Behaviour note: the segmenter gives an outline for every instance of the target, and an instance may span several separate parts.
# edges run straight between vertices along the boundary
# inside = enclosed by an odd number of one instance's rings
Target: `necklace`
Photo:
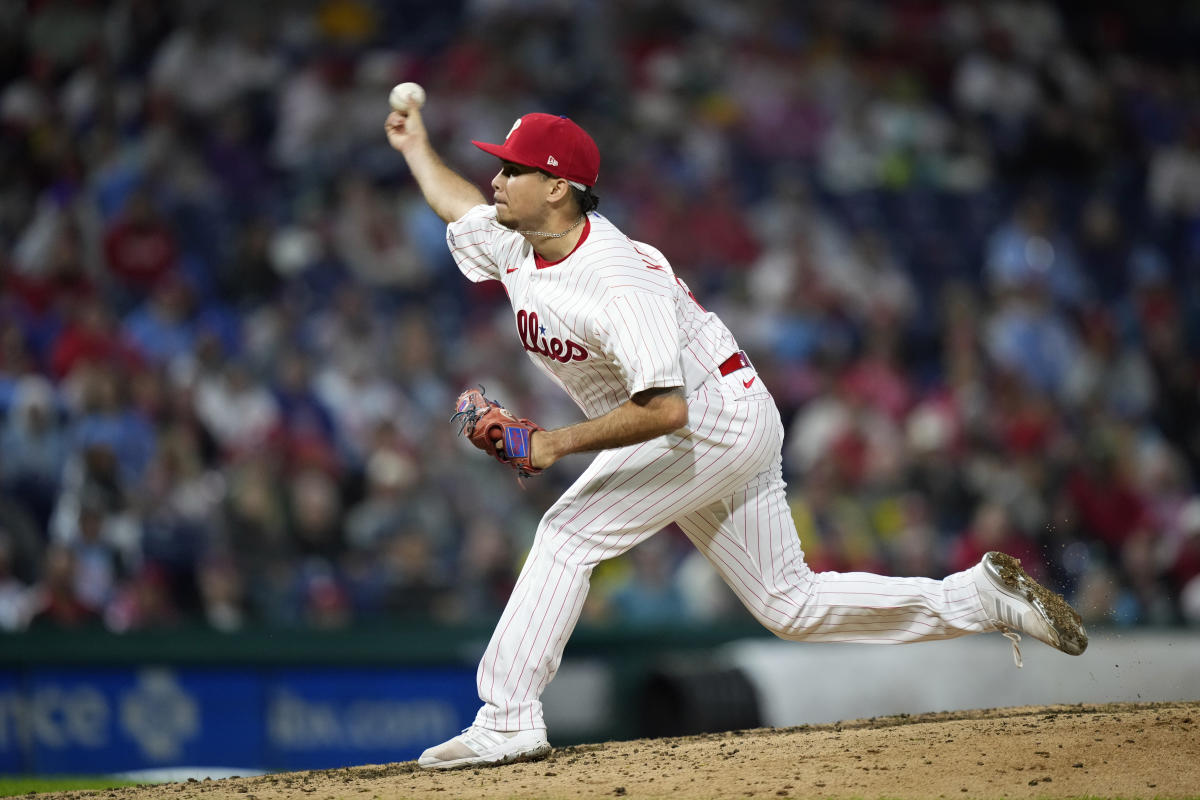
[[[516,232],[523,235],[530,235],[551,238],[560,238],[568,234],[582,223],[586,215],[582,215],[569,227],[560,233],[554,233],[535,231],[520,230]]]

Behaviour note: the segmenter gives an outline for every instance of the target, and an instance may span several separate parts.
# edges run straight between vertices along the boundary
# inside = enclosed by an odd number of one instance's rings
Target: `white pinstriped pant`
[[[591,465],[542,518],[531,551],[477,671],[477,686],[483,705],[474,723],[501,731],[544,728],[540,695],[556,672],[568,638],[581,612],[594,566],[618,555],[675,521],[759,621],[783,639],[831,642],[907,643],[934,640],[993,630],[976,592],[970,570],[942,579],[884,577],[866,573],[815,573],[806,565],[785,495],[781,472],[782,424],[771,396],[759,387],[748,393],[736,379],[708,383],[689,398],[689,436],[672,435],[599,453]]]

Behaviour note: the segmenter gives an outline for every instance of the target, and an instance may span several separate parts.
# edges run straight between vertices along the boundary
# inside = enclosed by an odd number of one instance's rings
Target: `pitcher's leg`
[[[595,564],[621,554],[669,523],[742,485],[760,469],[765,456],[777,451],[778,422],[762,415],[755,405],[729,403],[730,408],[700,408],[686,435],[668,435],[641,444],[600,452],[586,471],[543,517],[530,555],[477,671],[478,690],[484,705],[475,719],[478,726],[505,731],[544,726],[539,696],[557,670],[567,640],[581,612]],[[731,429],[739,432],[737,438],[727,435]]]
[[[557,670],[562,648],[555,646],[559,639],[565,640],[576,623],[589,587],[590,575],[594,565],[574,558],[575,553],[562,536],[548,533],[543,520],[533,546],[477,670],[477,689],[484,703],[475,720],[476,725],[494,730],[506,731],[544,727],[541,704],[536,695],[530,699],[529,685],[546,681]]]
[[[942,580],[888,577],[866,573],[815,573],[806,565],[779,475],[771,474],[723,502],[711,505],[679,521],[680,526],[760,622],[781,638],[799,640],[886,643],[903,643],[942,639],[996,629],[982,606],[974,579],[974,569],[954,574]]]

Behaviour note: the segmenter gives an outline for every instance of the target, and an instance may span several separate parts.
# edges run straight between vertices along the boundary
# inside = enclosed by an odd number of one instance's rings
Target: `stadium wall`
[[[473,674],[490,629],[401,627],[331,632],[281,631],[233,634],[180,630],[117,636],[100,631],[37,633],[0,637],[0,773],[85,773],[204,767],[234,771],[305,769],[408,760],[469,724],[477,707]],[[1006,640],[988,636],[900,648],[847,645],[798,645],[763,636],[757,627],[721,627],[624,630],[579,629],[558,676],[543,697],[554,744],[754,727],[811,724],[882,715],[1004,706],[1200,698],[1200,631],[1100,632],[1082,658],[1065,657],[1033,641],[1024,643],[1024,669],[1014,667]]]

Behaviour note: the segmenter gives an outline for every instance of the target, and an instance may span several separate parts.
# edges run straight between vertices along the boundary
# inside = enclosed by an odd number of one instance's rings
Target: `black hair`
[[[571,192],[577,203],[581,214],[586,214],[596,210],[599,206],[600,198],[593,191],[591,187],[586,187],[582,190],[574,186],[571,186]]]

